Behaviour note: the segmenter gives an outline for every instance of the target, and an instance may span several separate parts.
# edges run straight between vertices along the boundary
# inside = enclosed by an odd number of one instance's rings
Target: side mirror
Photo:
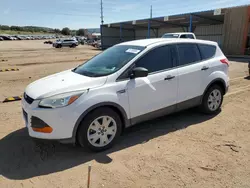
[[[133,69],[131,75],[130,74],[130,79],[133,79],[139,77],[147,77],[148,75],[148,70],[145,68],[141,67],[137,67]]]

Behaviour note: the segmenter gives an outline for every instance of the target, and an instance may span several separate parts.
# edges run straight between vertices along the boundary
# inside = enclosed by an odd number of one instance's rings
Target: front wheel
[[[82,147],[86,147],[91,150],[94,151],[101,151],[105,150],[109,148],[116,142],[119,137],[121,133],[122,128],[122,124],[121,120],[119,116],[115,111],[110,108],[106,107],[102,107],[95,110],[86,116],[82,122],[79,129],[77,133],[77,138],[78,142]]]
[[[223,92],[222,88],[218,85],[212,85],[207,91],[204,96],[203,99],[202,103],[201,108],[204,113],[211,114],[215,114],[219,112],[223,101]]]

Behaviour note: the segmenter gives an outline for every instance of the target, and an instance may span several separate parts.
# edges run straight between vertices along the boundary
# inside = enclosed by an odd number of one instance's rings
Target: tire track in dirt
[[[82,61],[86,61],[90,58],[85,58],[83,59],[66,60],[62,60],[56,61],[50,62],[52,61],[48,62],[44,62],[30,63],[16,64],[9,64],[15,66],[19,66],[23,67],[23,66],[38,65],[52,64],[63,63],[68,63]]]

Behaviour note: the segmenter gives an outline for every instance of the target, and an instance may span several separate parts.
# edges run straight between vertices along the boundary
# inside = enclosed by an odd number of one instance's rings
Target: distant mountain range
[[[87,29],[86,30],[90,33],[100,33],[100,28],[89,28]]]

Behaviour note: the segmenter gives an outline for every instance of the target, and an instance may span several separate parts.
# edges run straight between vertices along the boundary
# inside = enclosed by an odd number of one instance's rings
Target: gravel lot
[[[37,145],[33,143],[24,127],[24,122],[22,118],[20,101],[9,103],[0,103],[0,188],[16,187],[61,188],[86,188],[88,164],[92,164],[91,183],[91,188],[98,188],[102,187],[115,188],[141,187],[145,188],[188,187],[206,188],[217,187],[237,187],[246,188],[250,187],[250,79],[247,75],[247,63],[231,62],[230,70],[231,86],[229,92],[225,98],[221,112],[215,116],[204,115],[193,109],[144,123],[126,130],[118,144],[113,148],[107,151],[99,153],[91,153],[82,148],[50,142]],[[74,49],[69,48],[55,49],[41,41],[5,41],[0,43],[0,68],[20,68],[19,72],[0,72],[0,102],[6,97],[21,95],[28,84],[33,81],[50,74],[74,67],[100,52],[88,46],[80,46]]]

